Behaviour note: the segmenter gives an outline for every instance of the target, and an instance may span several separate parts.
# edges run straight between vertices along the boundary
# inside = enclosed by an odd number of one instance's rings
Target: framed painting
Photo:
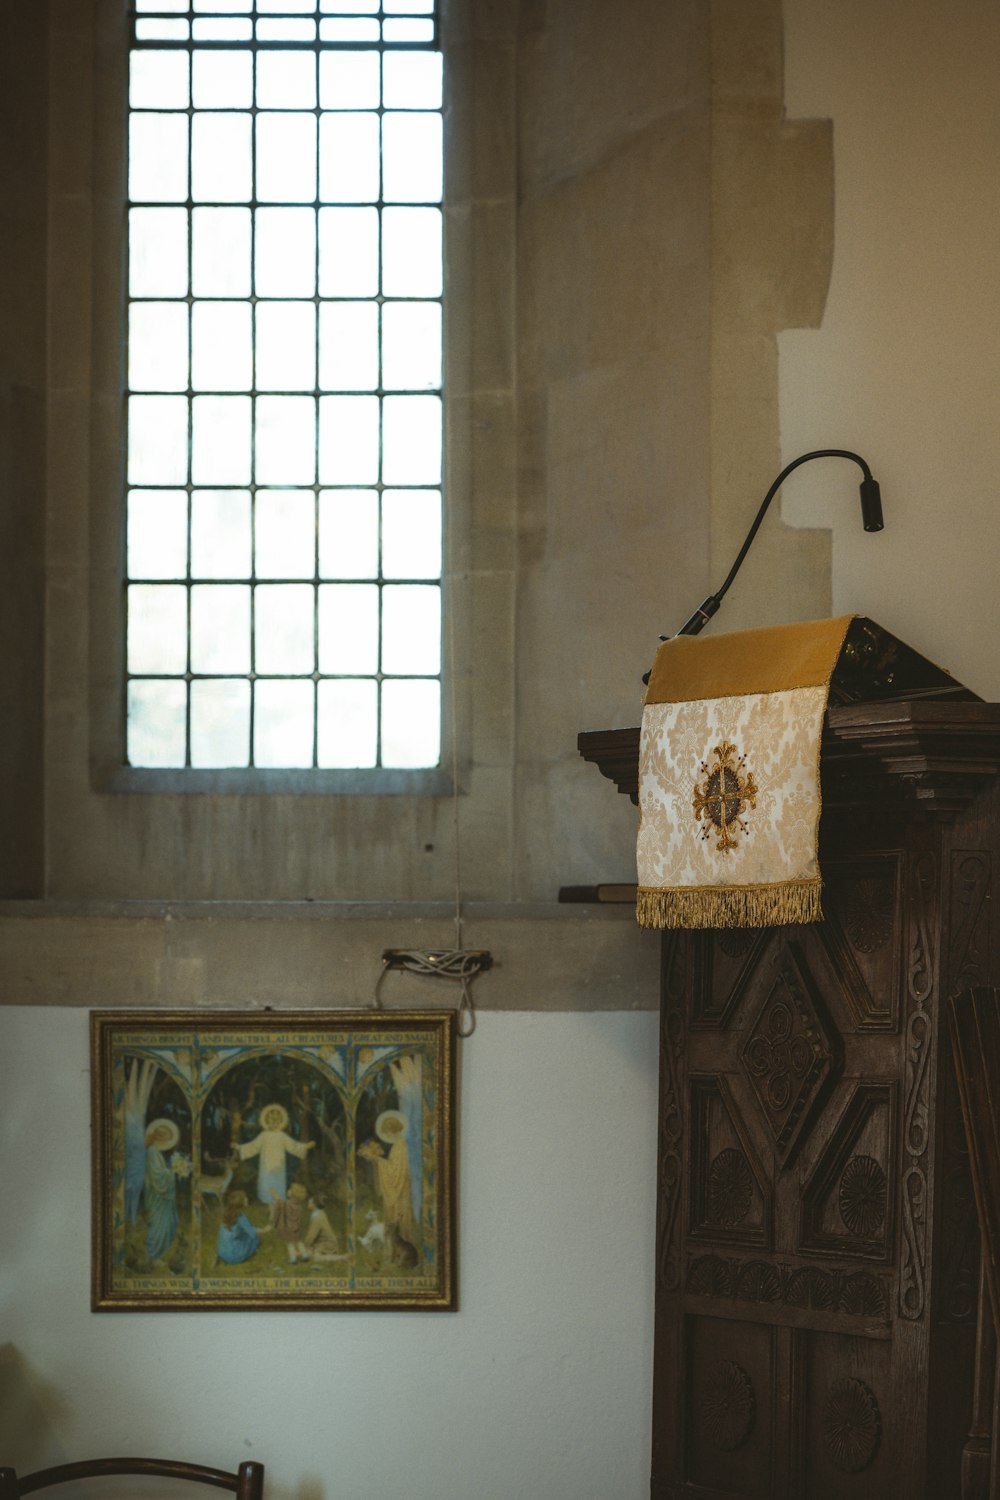
[[[367,1011],[291,1012],[93,1012],[91,1018],[93,1113],[93,1306],[95,1310],[345,1309],[450,1310],[456,1306],[455,1231],[455,1013]]]

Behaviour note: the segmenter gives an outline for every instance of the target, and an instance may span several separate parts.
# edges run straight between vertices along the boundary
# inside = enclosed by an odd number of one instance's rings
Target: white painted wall
[[[117,1314],[89,1312],[89,1083],[87,1013],[83,1009],[0,1007],[3,1189],[0,1216],[0,1461],[25,1469],[70,1458],[122,1452],[189,1458],[225,1467],[249,1457],[266,1463],[269,1500],[635,1500],[648,1494],[655,1168],[656,1018],[652,1013],[485,1014],[461,1050],[459,1310],[456,1314]]]
[[[786,332],[780,336],[781,429],[784,460],[821,445],[851,447],[867,456],[883,488],[887,529],[878,537],[864,536],[850,466],[809,464],[786,485],[784,517],[796,523],[834,525],[833,611],[869,613],[990,699],[1000,699],[1000,656],[996,648],[997,563],[1000,556],[1000,89],[1000,8],[994,0],[785,0],[787,109],[789,116],[830,116],[834,122],[835,248],[828,302],[819,330]]]

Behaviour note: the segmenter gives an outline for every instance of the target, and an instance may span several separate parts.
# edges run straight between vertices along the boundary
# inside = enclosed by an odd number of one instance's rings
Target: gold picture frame
[[[454,1012],[365,1011],[290,1012],[120,1011],[91,1013],[93,1117],[93,1234],[92,1305],[95,1310],[452,1310],[456,1307],[455,1169],[456,1022]]]

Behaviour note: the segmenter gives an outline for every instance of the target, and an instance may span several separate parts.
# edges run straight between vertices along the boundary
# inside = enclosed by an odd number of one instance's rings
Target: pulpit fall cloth
[[[754,927],[818,921],[822,916],[818,840],[820,810],[820,745],[831,680],[853,615],[710,637],[677,636],[660,646],[650,677],[640,735],[637,918],[642,926],[700,928]]]

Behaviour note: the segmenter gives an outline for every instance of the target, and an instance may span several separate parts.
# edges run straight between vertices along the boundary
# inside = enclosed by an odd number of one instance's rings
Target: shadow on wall
[[[107,1455],[91,1451],[67,1452],[60,1435],[72,1422],[72,1407],[62,1394],[36,1372],[16,1347],[10,1343],[0,1346],[0,1464],[14,1466],[21,1475],[66,1462]],[[51,1492],[55,1500],[183,1500],[191,1487],[178,1481],[142,1476],[106,1476],[98,1480],[62,1484]],[[307,1477],[292,1487],[270,1489],[266,1500],[323,1500],[321,1481]],[[235,1468],[240,1460],[229,1453],[218,1457],[209,1456],[204,1461],[217,1467]],[[203,1458],[170,1452],[166,1454],[143,1454],[147,1457],[179,1457],[200,1463]],[[134,1444],[126,1439],[118,1451],[134,1456]],[[198,1486],[198,1494],[209,1493]]]
[[[0,1346],[0,1462],[14,1465],[23,1473],[69,1459],[56,1435],[65,1428],[70,1411],[64,1396],[34,1370],[15,1346],[10,1343]]]
[[[323,1484],[319,1478],[306,1476],[300,1479],[288,1496],[288,1500],[323,1500]],[[274,1500],[274,1496],[268,1493],[267,1500]]]

